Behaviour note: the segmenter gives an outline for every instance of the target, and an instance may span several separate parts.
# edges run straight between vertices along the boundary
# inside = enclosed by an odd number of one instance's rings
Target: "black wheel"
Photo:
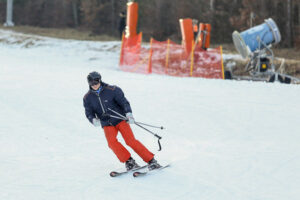
[[[270,77],[268,82],[271,83],[273,83],[275,80],[275,74]]]
[[[284,83],[289,84],[291,83],[291,78],[287,77],[285,77],[284,82]]]
[[[225,74],[224,72],[225,79],[231,80],[232,79],[232,75],[230,71],[225,71]]]
[[[275,82],[275,76],[277,75],[273,74],[269,79],[268,82]],[[280,83],[284,83],[284,78],[280,75],[278,75],[278,80]]]
[[[284,78],[280,75],[278,75],[278,80],[280,83],[284,83]]]
[[[269,78],[268,82],[274,82],[275,80],[275,74],[273,75]]]

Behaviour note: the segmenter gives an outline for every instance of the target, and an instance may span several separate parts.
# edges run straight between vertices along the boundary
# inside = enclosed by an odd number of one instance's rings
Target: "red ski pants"
[[[124,163],[126,161],[131,157],[130,153],[117,139],[117,135],[119,130],[127,145],[131,147],[145,162],[149,162],[154,156],[154,154],[149,151],[142,143],[135,139],[134,135],[129,124],[124,121],[123,121],[118,124],[119,125],[113,126],[105,126],[104,129],[105,134],[108,144],[108,145],[116,155],[120,161]]]

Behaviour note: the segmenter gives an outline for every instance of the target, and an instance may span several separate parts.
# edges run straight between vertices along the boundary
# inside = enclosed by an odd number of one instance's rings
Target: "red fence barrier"
[[[222,47],[212,49],[204,50],[198,45],[194,46],[191,53],[187,54],[183,46],[175,43],[170,40],[161,42],[151,39],[150,46],[146,48],[141,47],[142,35],[141,33],[136,36],[128,38],[123,37],[120,59],[120,68],[125,71],[144,73],[154,73],[185,77],[200,77],[209,78],[224,79],[224,75],[222,55]]]

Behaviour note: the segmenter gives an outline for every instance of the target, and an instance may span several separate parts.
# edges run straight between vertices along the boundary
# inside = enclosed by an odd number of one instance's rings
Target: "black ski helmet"
[[[91,86],[96,84],[101,83],[101,77],[100,73],[99,73],[95,71],[90,73],[89,74],[87,77],[88,84]]]

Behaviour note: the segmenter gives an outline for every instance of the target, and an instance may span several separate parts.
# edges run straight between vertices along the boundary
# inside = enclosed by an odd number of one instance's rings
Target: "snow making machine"
[[[281,64],[277,71],[274,62],[275,58],[272,49],[272,45],[278,44],[281,40],[281,35],[279,30],[274,20],[270,18],[265,20],[265,23],[259,25],[251,28],[240,33],[238,31],[234,31],[232,35],[233,40],[235,47],[239,53],[244,59],[248,59],[248,62],[245,67],[245,72],[249,72],[250,76],[237,76],[233,75],[231,71],[225,71],[225,77],[228,79],[247,80],[272,82],[277,81],[284,83],[300,82],[300,80],[296,78],[280,72],[284,64],[284,59],[281,59]]]

